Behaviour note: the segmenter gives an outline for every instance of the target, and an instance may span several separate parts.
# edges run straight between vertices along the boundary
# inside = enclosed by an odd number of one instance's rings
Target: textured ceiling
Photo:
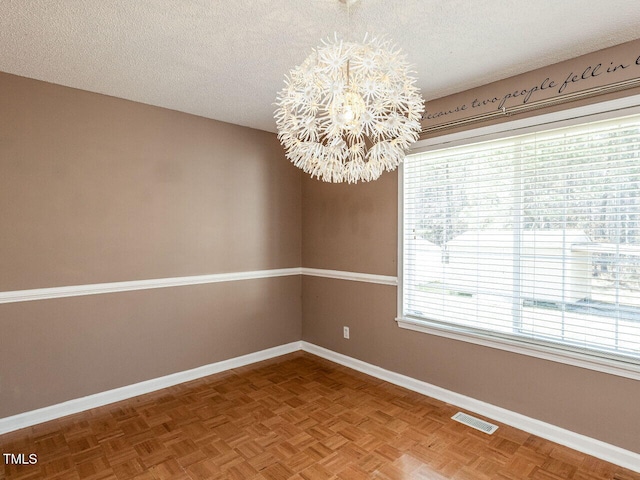
[[[313,48],[336,31],[346,36],[348,29],[347,6],[333,0],[0,0],[0,71],[11,73],[274,132],[273,103],[288,70],[303,61]],[[414,67],[425,99],[433,99],[640,37],[640,0],[362,0],[351,8],[351,39],[360,39],[367,31],[375,35],[385,34],[404,50]]]

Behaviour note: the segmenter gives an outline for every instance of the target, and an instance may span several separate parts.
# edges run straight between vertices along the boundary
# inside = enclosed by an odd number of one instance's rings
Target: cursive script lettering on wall
[[[507,109],[519,105],[525,105],[533,101],[553,99],[575,92],[640,77],[640,39],[533,71],[464,92],[428,102],[423,117],[423,127],[427,128],[440,124],[467,118],[498,110],[506,113]]]

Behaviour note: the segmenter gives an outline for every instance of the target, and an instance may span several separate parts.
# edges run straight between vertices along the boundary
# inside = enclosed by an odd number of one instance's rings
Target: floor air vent
[[[493,434],[498,428],[498,426],[494,425],[461,412],[457,412],[451,419],[455,420],[468,426],[481,431],[488,434]]]

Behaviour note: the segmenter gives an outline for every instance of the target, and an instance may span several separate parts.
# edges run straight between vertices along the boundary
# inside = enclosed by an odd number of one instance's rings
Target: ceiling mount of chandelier
[[[334,183],[376,180],[384,171],[392,171],[402,162],[410,145],[418,139],[424,104],[410,67],[401,51],[388,40],[365,36],[362,42],[345,41],[336,34],[310,53],[303,63],[293,68],[285,80],[285,86],[277,96],[275,117],[279,140],[285,148],[287,159],[313,177]],[[355,0],[339,0],[348,6]]]

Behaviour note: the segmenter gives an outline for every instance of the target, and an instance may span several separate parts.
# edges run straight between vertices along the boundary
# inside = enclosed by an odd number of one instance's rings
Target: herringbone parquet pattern
[[[16,432],[0,436],[0,452],[38,454],[37,465],[5,465],[0,461],[0,479],[130,479],[145,480],[164,479],[301,480],[332,479],[353,480],[368,479],[551,480],[640,479],[637,474],[503,425],[491,437],[449,419],[459,409],[353,371],[302,352],[209,377]]]

